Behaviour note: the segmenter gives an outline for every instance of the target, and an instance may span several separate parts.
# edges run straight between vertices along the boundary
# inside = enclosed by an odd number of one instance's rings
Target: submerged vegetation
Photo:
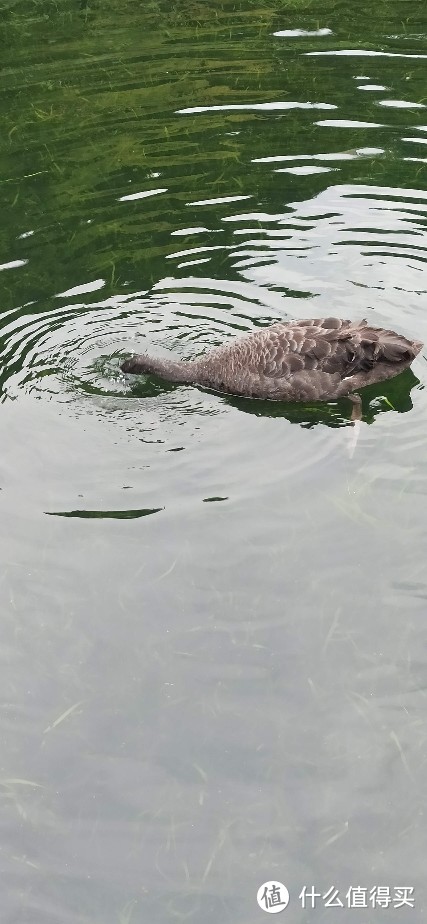
[[[312,39],[275,38],[273,33],[293,23],[296,6],[300,26],[314,27],[320,20],[307,0],[198,4],[180,2],[120,3],[110,0],[101,4],[54,3],[44,0],[24,2],[7,2],[3,22],[3,94],[0,100],[3,130],[0,151],[2,209],[9,216],[0,233],[1,251],[8,252],[11,235],[15,242],[13,259],[29,259],[34,241],[21,234],[36,235],[44,254],[43,263],[30,261],[24,280],[17,272],[10,288],[9,280],[0,279],[2,303],[11,308],[30,299],[38,301],[72,286],[73,278],[106,278],[110,293],[130,285],[151,286],[163,273],[164,259],[177,248],[169,234],[192,223],[190,200],[233,194],[254,196],[262,179],[262,201],[268,207],[277,198],[277,173],[267,177],[261,160],[266,150],[289,155],[318,152],[317,130],[310,117],[303,128],[299,110],[273,113],[240,108],[252,104],[294,100],[347,107],[342,86],[337,93],[336,74],[327,61],[303,56]],[[393,157],[403,143],[392,137],[388,128],[378,129],[376,143],[390,151],[386,162],[377,156],[359,159],[357,181],[389,185]],[[348,130],[344,140],[341,129],[329,130],[323,151],[371,147],[371,128]],[[322,50],[349,43],[335,34],[341,13],[333,0],[321,11],[333,28],[322,40]],[[414,98],[421,98],[421,70],[411,61],[401,77]],[[161,198],[147,198],[142,215],[140,201],[121,201],[128,194],[167,185]],[[353,14],[371,42],[372,9],[358,5]],[[323,179],[316,174],[304,180],[304,194],[314,194]],[[361,94],[357,112],[352,102],[352,119],[366,120],[366,95]],[[219,107],[209,113],[209,121],[191,113],[192,107]],[[380,3],[375,10],[376,29],[387,14],[388,4]],[[341,163],[340,183],[354,174],[353,163]],[[222,275],[223,252],[211,258]],[[381,63],[385,81],[393,63],[386,60]],[[200,208],[196,219],[205,219]]]

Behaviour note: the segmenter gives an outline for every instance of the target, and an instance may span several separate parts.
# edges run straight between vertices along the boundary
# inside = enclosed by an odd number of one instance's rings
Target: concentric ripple
[[[367,186],[331,186],[309,200],[295,203],[282,213],[233,212],[222,216],[222,228],[217,228],[222,243],[212,244],[212,227],[188,227],[183,235],[170,234],[173,248],[167,259],[175,274],[158,281],[151,289],[88,303],[79,300],[85,295],[91,298],[104,284],[99,279],[61,293],[55,300],[65,303],[40,313],[33,304],[3,314],[1,395],[17,398],[21,392],[47,395],[72,404],[92,395],[125,398],[129,393],[146,398],[169,390],[167,386],[142,379],[130,382],[120,371],[120,357],[129,352],[146,351],[191,358],[229,338],[284,319],[335,314],[348,317],[367,316],[373,323],[403,329],[427,340],[427,329],[420,330],[418,303],[425,299],[426,290],[420,274],[427,258],[426,214],[427,196],[416,191]],[[279,414],[309,426],[320,421],[335,426],[345,423],[342,411],[294,410],[241,402],[240,409],[269,416]],[[228,264],[227,279],[185,275],[191,265],[220,259]],[[278,163],[291,160],[288,155],[262,158],[263,167],[276,173],[282,170]],[[315,154],[315,158],[333,160],[337,164],[365,153]],[[217,222],[220,203],[207,202],[205,214]],[[394,406],[392,402],[375,406],[374,414]],[[402,396],[401,409],[410,402]],[[304,156],[294,155],[297,162]]]

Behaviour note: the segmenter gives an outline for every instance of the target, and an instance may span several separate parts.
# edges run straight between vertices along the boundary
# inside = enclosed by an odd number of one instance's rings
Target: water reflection
[[[67,511],[45,511],[46,515],[52,516],[95,520],[100,519],[126,520],[131,519],[137,519],[155,514],[161,511],[164,508],[154,508],[152,509],[132,509],[110,510],[95,510],[79,509]]]
[[[243,412],[260,416],[286,419],[302,426],[312,428],[319,423],[334,428],[352,426],[351,415],[352,406],[350,401],[345,399],[333,402],[315,402],[311,404],[301,403],[286,404],[282,402],[262,401],[231,396],[226,396],[225,402]],[[420,384],[411,369],[407,369],[393,379],[359,390],[362,401],[362,420],[371,425],[380,414],[392,411],[404,413],[412,409],[411,391]]]
[[[349,399],[344,398],[337,401],[314,402],[310,403],[300,402],[287,403],[282,401],[276,401],[247,398],[206,389],[199,389],[195,386],[185,387],[185,393],[190,396],[193,389],[199,392],[216,395],[219,400],[218,414],[221,406],[232,407],[242,412],[260,417],[286,419],[290,422],[312,427],[318,424],[334,427],[344,427],[352,425],[350,419],[353,406]],[[407,369],[392,379],[361,389],[360,393],[362,400],[362,418],[365,423],[372,423],[380,414],[392,411],[403,413],[410,411],[413,406],[411,395],[412,390],[421,384],[411,369]],[[134,398],[147,399],[182,391],[183,386],[170,384],[155,375],[132,376],[132,383],[126,387]],[[195,402],[192,408],[191,398],[186,413],[201,414],[200,402]]]

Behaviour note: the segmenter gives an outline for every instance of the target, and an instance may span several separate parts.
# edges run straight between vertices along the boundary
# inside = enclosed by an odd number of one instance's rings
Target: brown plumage
[[[370,326],[366,321],[355,322],[333,318],[278,323],[272,326],[233,340],[193,361],[179,361],[155,359],[145,355],[136,355],[124,361],[121,367],[124,372],[156,374],[168,381],[196,385],[232,394],[256,398],[293,401],[326,400],[348,395],[360,388],[392,377],[410,365],[423,346],[420,341],[408,339],[392,331]]]

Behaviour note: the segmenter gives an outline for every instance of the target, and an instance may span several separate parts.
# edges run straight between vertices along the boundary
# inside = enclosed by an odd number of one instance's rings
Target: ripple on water
[[[120,406],[120,421],[127,426],[137,412],[143,438],[163,443],[162,424],[174,435],[180,420],[193,418],[193,430],[198,417],[246,415],[268,421],[279,417],[308,429],[319,423],[338,429],[348,426],[349,409],[345,404],[306,408],[208,395],[196,389],[180,389],[146,377],[129,380],[119,371],[122,353],[147,351],[190,358],[233,337],[283,319],[336,315],[354,318],[366,316],[371,322],[411,333],[427,341],[427,324],[420,330],[420,302],[426,297],[421,275],[426,259],[426,224],[427,194],[418,190],[341,183],[294,201],[273,213],[254,209],[252,194],[223,195],[188,199],[184,208],[202,210],[202,222],[190,218],[183,228],[171,227],[169,252],[164,256],[172,272],[146,290],[94,301],[95,294],[106,286],[102,276],[73,286],[55,295],[58,304],[42,312],[32,303],[3,315],[1,388],[3,396],[16,397],[21,393],[43,394],[69,404],[79,415],[95,403],[98,413],[111,415],[112,402]],[[346,150],[285,154],[276,151],[252,161],[274,176],[286,170],[290,183],[302,183],[327,171],[339,172],[349,163],[384,157],[385,148],[360,146]],[[324,432],[313,440],[309,456],[297,440],[286,464],[296,471],[309,469],[334,451],[334,443]],[[407,410],[411,406],[410,393],[417,380],[408,378],[401,384],[401,393],[378,402],[385,389],[364,409],[368,421],[390,409]],[[123,207],[132,207],[133,201],[147,196],[141,191],[119,197]],[[219,259],[225,263],[224,277],[218,276]],[[366,124],[351,120],[343,124],[358,128]],[[402,139],[423,144],[423,137]],[[206,112],[224,107],[203,107]],[[198,267],[207,266],[204,276]]]

